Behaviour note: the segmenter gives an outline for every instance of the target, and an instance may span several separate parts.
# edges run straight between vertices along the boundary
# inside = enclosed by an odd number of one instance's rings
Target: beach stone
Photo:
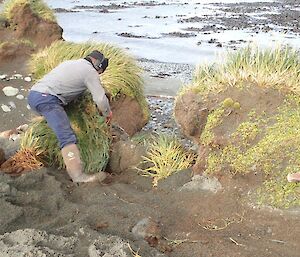
[[[10,112],[11,110],[9,106],[3,104],[2,103],[1,108],[3,111],[4,112]]]
[[[19,91],[20,90],[11,86],[7,86],[2,89],[2,90],[6,96],[16,96],[18,93]]]
[[[16,106],[14,102],[12,101],[10,101],[9,104],[11,107],[11,108],[16,109]]]
[[[183,185],[179,190],[180,191],[206,191],[214,193],[216,193],[222,189],[223,188],[221,184],[218,180],[218,179],[214,177],[210,177],[203,175],[196,175],[191,179],[193,180]]]
[[[7,138],[0,137],[0,144],[5,154],[5,158],[6,160],[8,159],[12,156],[19,150],[20,146],[20,139],[18,139],[14,141]]]
[[[24,99],[24,96],[20,94],[19,93],[16,97],[17,99],[22,100]]]
[[[4,80],[9,76],[7,74],[4,74],[0,75],[0,80]]]
[[[27,82],[31,82],[32,81],[31,77],[26,77],[23,79]]]
[[[24,77],[20,74],[15,74],[11,77],[14,79],[21,79]]]
[[[146,154],[146,149],[141,145],[135,144],[131,141],[129,140],[127,141],[120,141],[113,144],[109,162],[108,167],[111,172],[119,174],[128,169],[138,166],[139,164],[142,160],[142,156]]]

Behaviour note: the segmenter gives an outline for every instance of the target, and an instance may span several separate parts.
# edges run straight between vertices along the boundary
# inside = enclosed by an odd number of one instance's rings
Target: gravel
[[[197,146],[193,142],[187,138],[182,134],[178,125],[175,121],[173,113],[175,99],[170,97],[156,97],[148,96],[147,99],[149,105],[150,113],[150,120],[142,130],[142,131],[147,132],[155,133],[159,134],[164,133],[169,135],[173,135],[177,137],[184,147],[189,148],[187,149],[197,150]]]

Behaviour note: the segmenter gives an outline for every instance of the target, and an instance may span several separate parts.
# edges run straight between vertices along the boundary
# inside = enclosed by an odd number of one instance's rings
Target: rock
[[[4,112],[10,112],[11,110],[9,106],[2,104],[1,107]]]
[[[214,193],[216,193],[223,188],[221,184],[218,180],[217,178],[213,177],[204,176],[200,175],[195,175],[190,182],[187,183],[180,188],[179,191],[208,191]]]
[[[109,162],[108,167],[113,173],[120,173],[128,169],[138,166],[139,164],[142,160],[142,156],[146,154],[146,150],[143,146],[135,144],[131,141],[129,140],[127,141],[120,141],[113,144]]]
[[[4,138],[0,136],[0,143],[1,147],[3,150],[5,154],[5,158],[6,160],[10,158],[12,156],[19,150],[20,146],[20,140],[14,140],[16,141],[9,140],[9,134],[8,138]]]
[[[16,97],[17,99],[22,100],[24,99],[24,96],[20,94],[19,93]]]
[[[31,77],[26,77],[23,79],[27,82],[31,82],[32,81]]]
[[[2,90],[6,96],[14,96],[18,94],[19,90],[19,89],[9,86],[7,86],[2,89]]]
[[[12,77],[12,79],[21,79],[24,77],[20,74],[14,74]]]
[[[19,132],[25,132],[29,127],[29,125],[28,124],[24,124],[22,125],[21,125],[15,129]]]
[[[9,104],[11,107],[11,108],[16,109],[16,106],[14,102],[12,101],[10,101]]]
[[[0,75],[0,80],[4,80],[9,76],[7,74],[4,74]]]

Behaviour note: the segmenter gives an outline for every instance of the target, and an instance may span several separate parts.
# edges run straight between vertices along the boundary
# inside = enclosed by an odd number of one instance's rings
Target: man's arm
[[[90,91],[92,95],[93,99],[93,100],[96,104],[99,110],[102,112],[103,116],[111,118],[112,114],[109,103],[108,99],[105,94],[105,92],[100,82],[99,77],[96,71],[94,72],[96,73],[90,74],[89,73],[85,80],[86,85],[87,87]]]

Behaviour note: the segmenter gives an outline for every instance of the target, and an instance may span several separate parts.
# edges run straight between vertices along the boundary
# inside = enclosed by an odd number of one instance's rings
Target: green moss
[[[4,3],[4,9],[3,13],[4,17],[8,20],[12,19],[14,15],[13,11],[16,6],[20,6],[28,4],[33,12],[34,13],[45,20],[53,21],[56,22],[56,19],[54,13],[47,5],[44,1],[40,0],[6,0]]]
[[[234,104],[234,102],[232,98],[226,98],[223,102],[224,109],[225,108],[229,108],[233,106]]]
[[[239,102],[235,102],[233,105],[233,108],[236,109],[240,109],[241,107],[241,106]]]
[[[213,111],[208,115],[207,122],[203,131],[200,137],[200,142],[205,145],[208,145],[212,143],[214,138],[214,136],[213,129],[219,125],[222,121],[222,117],[224,113],[225,109],[221,106]]]
[[[263,49],[247,47],[236,52],[229,53],[227,58],[224,62],[207,66],[200,66],[195,73],[192,83],[180,92],[179,96],[190,91],[199,94],[201,98],[211,99],[214,95],[216,100],[224,92],[230,92],[232,88],[238,88],[246,92],[253,87],[260,90],[267,89],[271,92],[277,90],[285,100],[278,109],[266,112],[256,109],[254,98],[253,102],[254,106],[245,119],[243,115],[237,117],[237,128],[229,127],[234,130],[230,135],[226,134],[227,145],[219,147],[213,145],[215,135],[214,132],[225,130],[228,110],[240,110],[243,102],[235,102],[230,96],[219,107],[209,114],[206,125],[198,143],[209,146],[206,173],[213,173],[223,171],[229,171],[234,174],[238,173],[243,174],[255,171],[264,173],[265,180],[258,194],[260,203],[286,208],[300,205],[300,185],[288,182],[286,178],[287,173],[299,172],[300,166],[300,62],[298,50],[288,47],[283,47]],[[221,130],[216,130],[217,126]]]
[[[240,124],[230,137],[230,143],[221,150],[215,149],[208,156],[206,173],[212,173],[218,171],[222,168],[229,170],[233,173],[248,173],[254,170],[263,172],[270,178],[264,182],[263,187],[259,190],[260,202],[270,204],[277,207],[288,207],[300,204],[299,186],[292,184],[287,181],[286,176],[289,172],[296,171],[298,172],[300,167],[300,137],[299,133],[300,129],[300,97],[291,94],[286,100],[282,106],[278,109],[278,113],[268,119],[268,123],[261,117],[255,117],[254,112],[250,112],[248,116],[248,120]]]
[[[290,173],[299,172],[299,164],[297,165],[290,165],[284,170],[282,172],[272,176],[272,177],[265,181],[262,187],[258,191],[258,200],[259,204],[264,204],[268,203],[270,205],[280,208],[288,208],[294,206],[300,206],[300,184],[294,183],[287,183],[286,176]]]

